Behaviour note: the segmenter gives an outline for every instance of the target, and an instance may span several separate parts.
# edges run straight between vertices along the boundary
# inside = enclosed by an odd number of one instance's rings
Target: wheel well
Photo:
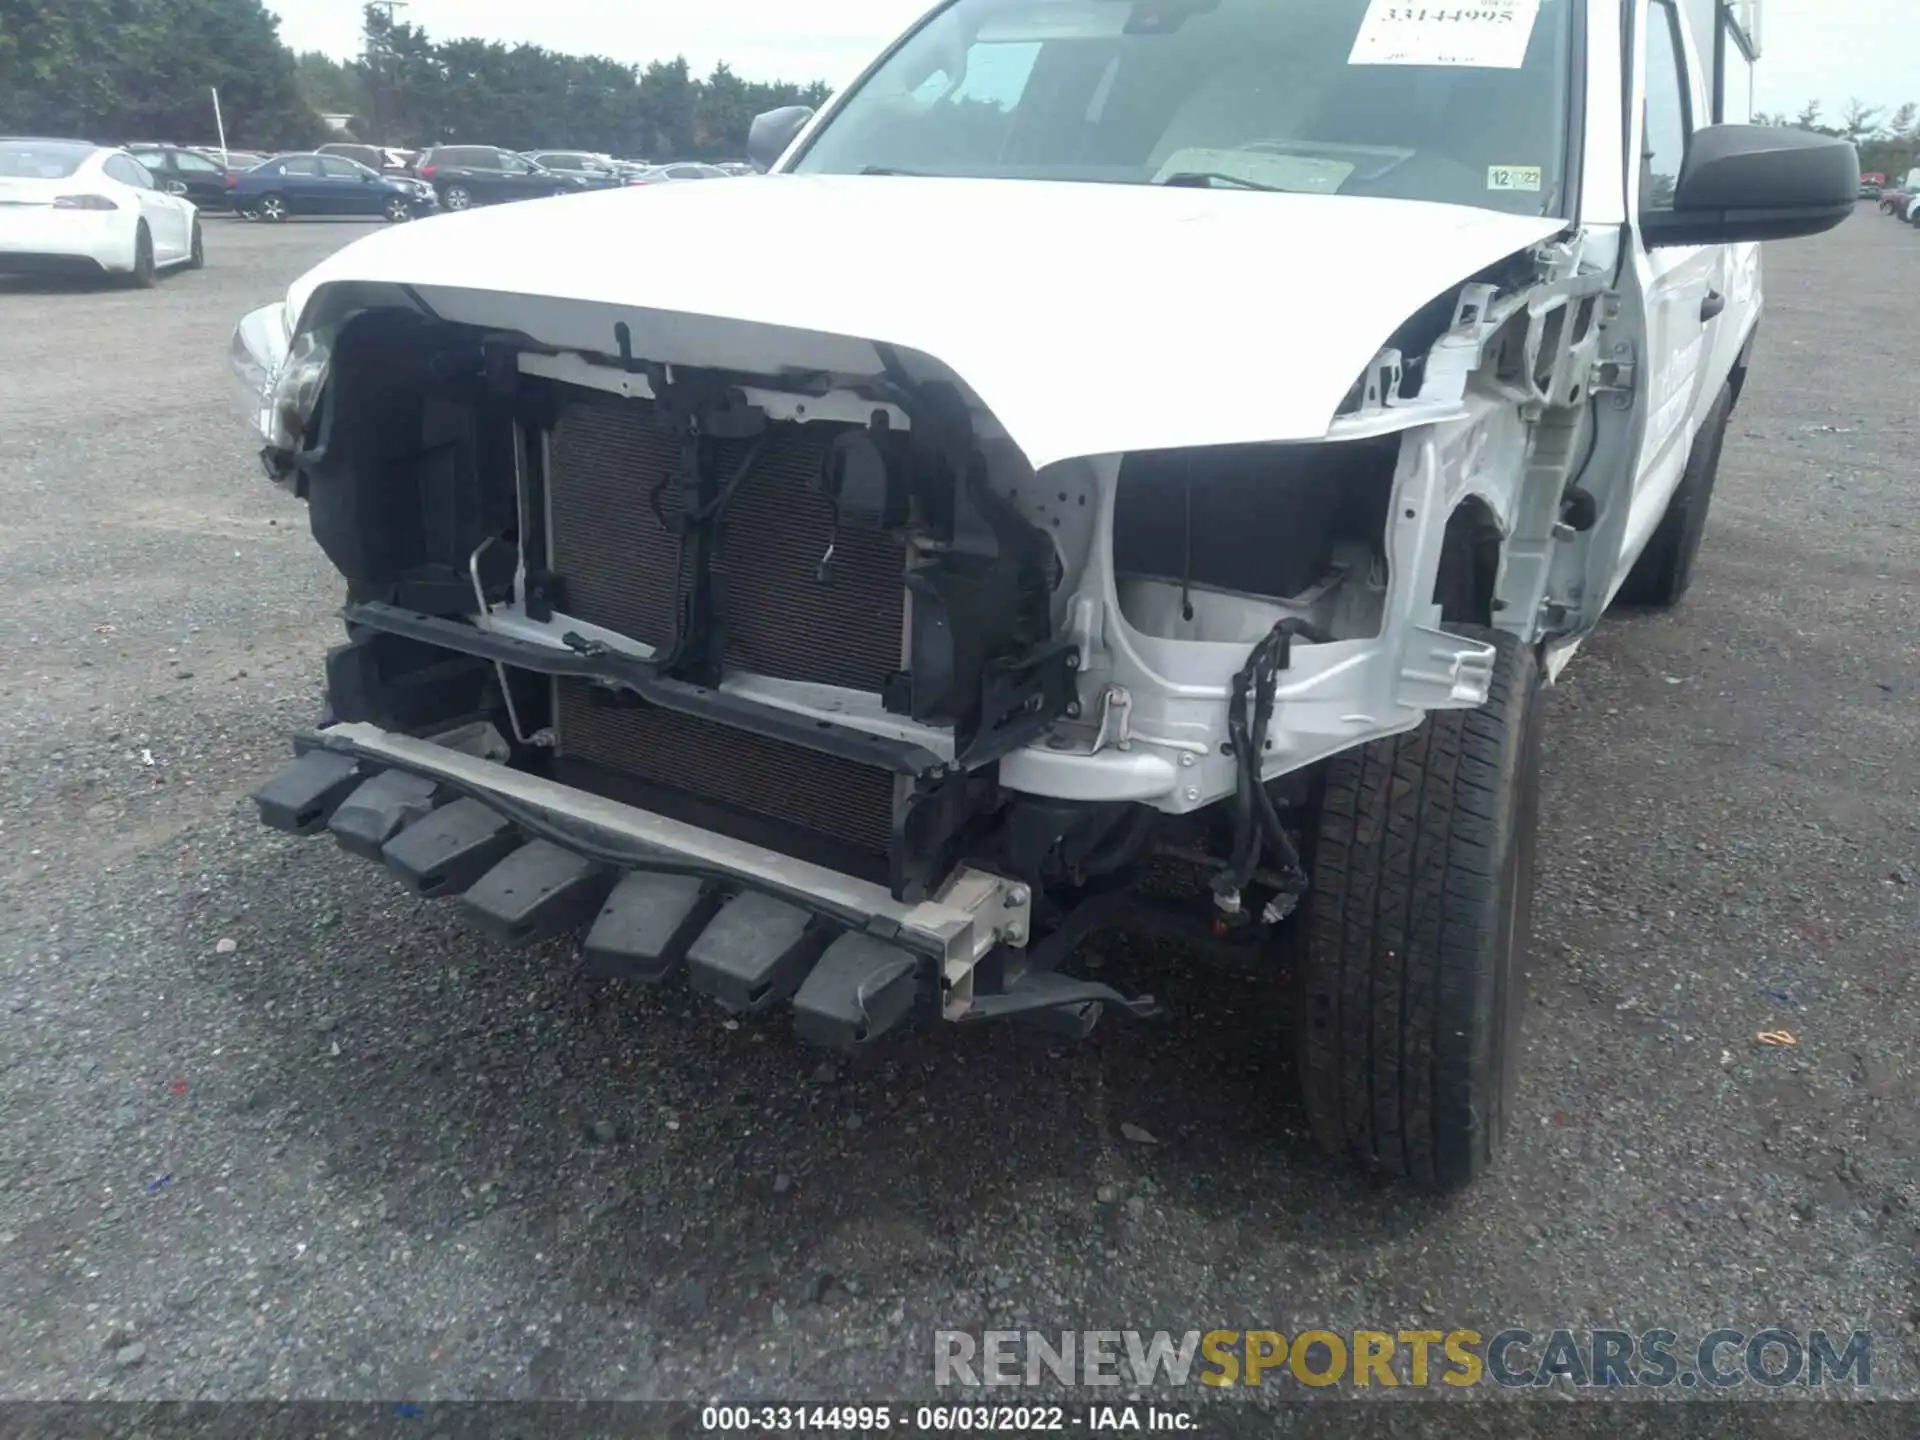
[[[1442,606],[1442,618],[1445,623],[1491,625],[1503,540],[1497,516],[1483,499],[1469,496],[1449,515],[1432,601]]]

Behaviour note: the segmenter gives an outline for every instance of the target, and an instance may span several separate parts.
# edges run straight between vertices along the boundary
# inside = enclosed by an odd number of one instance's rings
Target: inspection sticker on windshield
[[[1542,191],[1543,172],[1540,166],[1505,166],[1497,165],[1488,167],[1487,178],[1487,189],[1495,191],[1513,191],[1536,192]]]
[[[1521,68],[1538,14],[1540,0],[1483,0],[1465,5],[1409,3],[1405,0],[1371,0],[1348,60],[1352,65],[1412,65],[1510,69]]]

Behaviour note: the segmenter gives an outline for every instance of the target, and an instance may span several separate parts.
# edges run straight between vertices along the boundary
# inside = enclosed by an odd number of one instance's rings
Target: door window
[[[287,159],[281,167],[281,173],[285,175],[311,177],[319,174],[319,162],[316,156],[301,156]]]
[[[207,174],[220,174],[225,172],[216,163],[201,156],[187,152],[178,152],[175,157],[175,165],[183,172]]]
[[[328,178],[351,180],[357,179],[364,173],[363,168],[348,160],[329,156],[321,156],[319,161],[322,174]]]
[[[153,186],[152,177],[146,169],[125,156],[112,155],[103,162],[103,170],[108,177],[128,186],[151,190]]]
[[[526,175],[533,173],[533,167],[525,160],[518,156],[503,153],[498,156],[496,164],[498,168],[508,173]]]
[[[132,157],[150,172],[157,172],[167,168],[167,158],[164,152],[150,151],[132,151]]]
[[[1692,126],[1690,88],[1680,38],[1679,17],[1670,0],[1655,0],[1648,12],[1645,133],[1642,161],[1640,205],[1643,210],[1671,209]]]

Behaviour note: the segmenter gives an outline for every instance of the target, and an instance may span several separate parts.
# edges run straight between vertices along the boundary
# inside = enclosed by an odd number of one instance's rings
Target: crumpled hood
[[[320,288],[343,280],[408,284],[445,318],[501,324],[500,294],[614,306],[600,348],[612,351],[611,320],[628,322],[635,355],[674,360],[670,343],[649,351],[649,329],[690,314],[887,343],[940,361],[987,406],[1036,467],[1075,456],[1178,446],[1321,437],[1365,365],[1412,312],[1484,267],[1560,232],[1566,223],[1455,206],[1349,197],[1045,182],[777,175],[635,188],[505,206],[398,226],[350,245],[295,283],[288,303],[299,315]],[[518,301],[513,318],[541,340],[540,305]]]

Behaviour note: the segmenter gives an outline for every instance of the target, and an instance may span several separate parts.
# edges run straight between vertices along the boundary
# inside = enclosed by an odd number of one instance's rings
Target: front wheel
[[[1342,754],[1330,762],[1312,841],[1312,883],[1302,909],[1298,1059],[1304,1105],[1316,1138],[1329,1150],[1346,1152],[1363,1166],[1438,1192],[1464,1187],[1489,1169],[1511,1124],[1530,936],[1538,800],[1541,672],[1536,652],[1508,634],[1476,629],[1466,631],[1497,646],[1489,700],[1475,711],[1435,711],[1417,730]]]
[[[388,223],[402,223],[410,219],[412,213],[410,204],[404,197],[395,196],[386,203],[384,211]]]
[[[446,208],[453,211],[463,211],[471,207],[473,203],[472,193],[465,187],[458,185],[450,185],[443,191],[442,200]]]

